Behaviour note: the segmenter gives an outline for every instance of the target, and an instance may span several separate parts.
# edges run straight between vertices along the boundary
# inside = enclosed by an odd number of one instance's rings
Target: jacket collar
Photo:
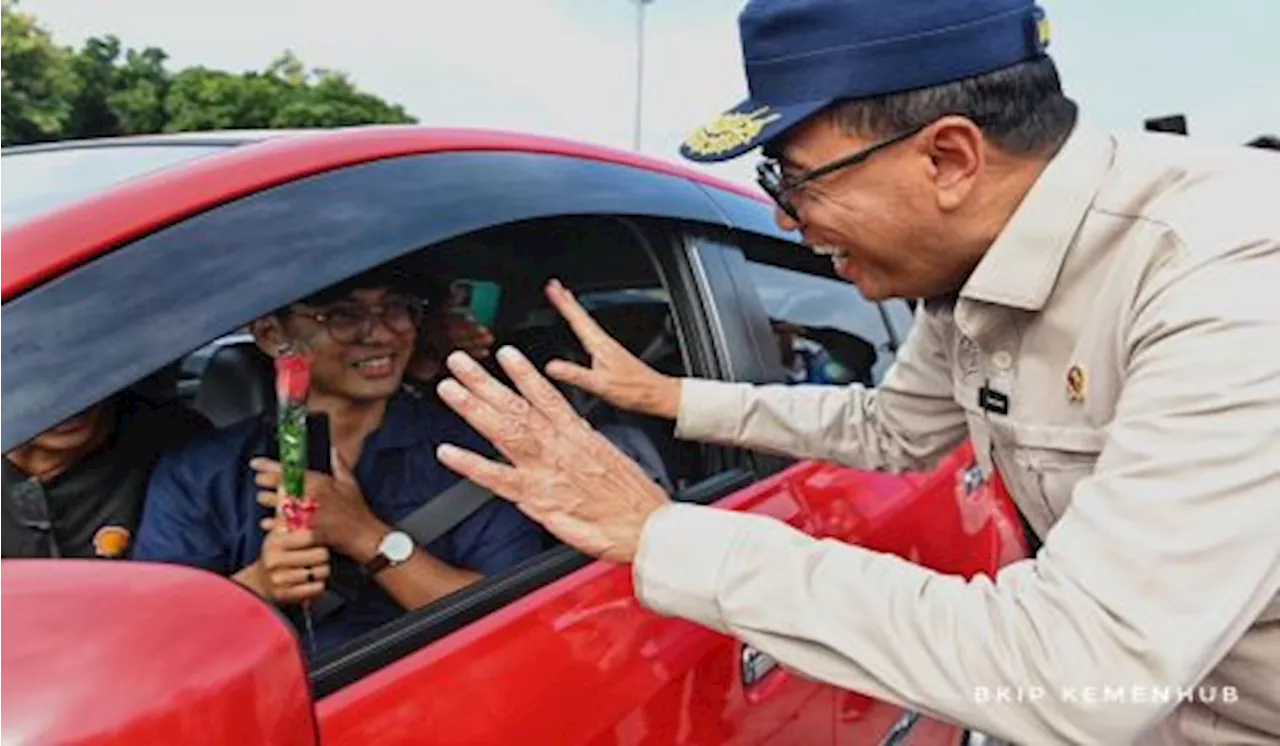
[[[1013,215],[960,291],[960,297],[1030,311],[1038,311],[1043,308],[1053,289],[1068,252],[1096,196],[1102,187],[1113,161],[1116,145],[1109,136],[1085,123],[1077,122],[1071,134],[1037,179]]]

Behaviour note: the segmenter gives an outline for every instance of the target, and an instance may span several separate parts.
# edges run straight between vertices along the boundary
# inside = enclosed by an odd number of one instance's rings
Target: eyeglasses
[[[757,183],[786,215],[798,224],[802,221],[790,195],[810,182],[841,169],[861,163],[879,151],[906,140],[924,130],[929,122],[898,134],[860,150],[805,172],[793,178],[789,178],[785,175],[781,162],[774,158],[769,158],[757,164]]]
[[[381,303],[367,306],[362,304],[348,303],[331,306],[325,310],[316,312],[294,311],[295,315],[312,319],[323,326],[334,341],[340,344],[351,344],[366,338],[372,333],[375,321],[379,322],[395,333],[404,334],[417,329],[425,313],[425,303],[418,299],[403,297],[391,297]]]

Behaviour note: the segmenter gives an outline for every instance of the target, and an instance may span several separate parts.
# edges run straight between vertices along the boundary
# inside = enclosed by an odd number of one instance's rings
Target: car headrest
[[[513,330],[507,335],[504,341],[522,352],[539,371],[543,371],[547,363],[554,359],[558,359],[589,366],[588,356],[573,332],[562,322],[556,321],[551,323],[524,327]],[[564,394],[574,408],[581,413],[586,408],[590,395],[575,387],[566,385],[553,380],[553,384]]]
[[[259,350],[253,343],[232,343],[219,349],[211,356],[205,368],[192,407],[209,419],[215,427],[223,427],[260,414],[274,405],[273,368],[270,358]]]

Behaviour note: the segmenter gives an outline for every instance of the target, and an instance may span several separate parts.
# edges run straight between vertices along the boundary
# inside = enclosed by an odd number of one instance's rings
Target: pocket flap
[[[1017,424],[1012,427],[1015,442],[1019,447],[1087,454],[1097,454],[1101,452],[1106,439],[1106,432],[1101,429],[1085,427],[1070,427]]]

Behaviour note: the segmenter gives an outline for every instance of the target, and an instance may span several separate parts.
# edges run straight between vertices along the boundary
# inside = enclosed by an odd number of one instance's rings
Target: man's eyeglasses
[[[757,165],[757,183],[774,201],[785,214],[798,224],[802,222],[798,211],[791,198],[791,194],[810,182],[841,169],[859,164],[878,152],[893,145],[913,137],[927,127],[927,123],[887,138],[872,145],[790,178],[785,175],[781,162],[775,158],[767,158]]]
[[[425,303],[419,299],[404,297],[391,297],[379,304],[369,305],[354,303],[338,304],[316,312],[294,311],[295,315],[312,319],[323,326],[335,342],[342,344],[351,344],[366,338],[372,333],[375,322],[379,322],[395,333],[407,333],[418,328],[425,314]]]

